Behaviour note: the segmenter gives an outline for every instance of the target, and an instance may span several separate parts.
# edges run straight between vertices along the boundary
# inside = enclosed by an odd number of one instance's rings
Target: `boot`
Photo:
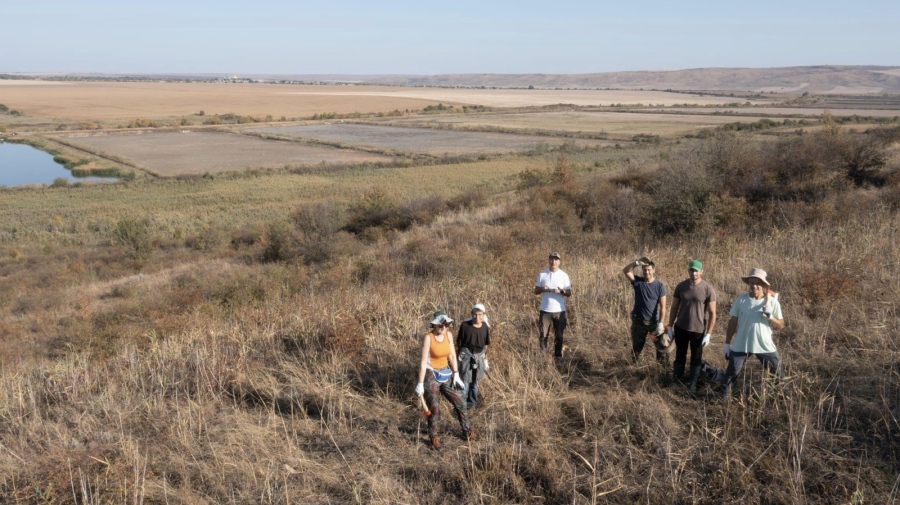
[[[439,436],[434,436],[432,437],[431,438],[431,445],[432,449],[436,450],[440,450],[441,446],[441,441]]]
[[[685,363],[674,363],[673,369],[672,386],[676,386],[682,383],[682,379],[685,371]]]
[[[464,438],[465,440],[470,441],[475,440],[476,438],[476,433],[474,429],[470,427],[469,429],[463,432]]]
[[[690,369],[690,378],[689,393],[693,394],[697,393],[697,384],[700,376],[701,368],[700,366],[692,366]]]

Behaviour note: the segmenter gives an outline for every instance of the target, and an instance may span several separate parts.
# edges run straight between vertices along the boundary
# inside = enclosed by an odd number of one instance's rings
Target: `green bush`
[[[264,233],[261,242],[260,260],[266,263],[277,262],[288,262],[296,260],[302,253],[301,244],[293,228],[287,222],[281,221],[277,221],[269,224]]]
[[[112,236],[114,243],[124,246],[129,250],[128,255],[133,258],[139,260],[144,260],[148,259],[152,251],[152,242],[150,234],[150,224],[148,219],[128,219],[126,218],[118,221],[112,232]]]

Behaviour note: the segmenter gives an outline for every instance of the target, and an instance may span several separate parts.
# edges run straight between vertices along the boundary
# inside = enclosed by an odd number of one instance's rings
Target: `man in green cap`
[[[673,294],[673,302],[669,319],[669,337],[674,339],[676,347],[676,354],[673,368],[674,376],[674,384],[682,383],[686,365],[688,348],[691,352],[689,392],[696,393],[702,363],[702,349],[709,344],[716,319],[716,291],[702,278],[703,268],[701,261],[694,259],[688,265],[689,278],[677,285]]]

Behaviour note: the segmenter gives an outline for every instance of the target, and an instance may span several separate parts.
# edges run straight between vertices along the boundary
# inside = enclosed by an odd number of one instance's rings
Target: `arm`
[[[659,298],[658,305],[658,322],[662,322],[666,320],[666,307],[667,297],[668,296],[664,295]]]
[[[427,333],[423,339],[422,349],[419,373],[417,382],[422,383],[424,382],[427,368],[428,360],[430,356],[430,339]]]
[[[566,297],[571,297],[572,295],[572,290],[570,286],[569,288],[563,289],[562,288],[558,289],[559,293]]]
[[[715,326],[717,316],[716,309],[716,301],[710,301],[707,305],[707,324],[706,333],[711,334]]]
[[[540,295],[544,293],[545,292],[549,291],[549,288],[545,286],[535,286],[534,289],[534,294],[536,295]]]
[[[622,272],[630,282],[634,283],[635,277],[633,271],[639,265],[639,261],[635,260],[627,265],[623,268]]]
[[[772,318],[770,319],[769,320],[770,324],[774,330],[779,331],[777,330],[781,330],[785,327],[785,323],[784,319],[778,319]]]
[[[449,355],[450,366],[453,373],[458,373],[458,365],[456,349],[454,345],[452,333],[449,331],[447,331],[446,336],[450,341],[450,357]]]
[[[675,322],[680,306],[680,299],[674,296],[671,309],[669,317],[669,327],[674,327]]]
[[[726,331],[726,335],[725,344],[731,344],[736,333],[738,325],[738,317],[731,316],[728,323]]]

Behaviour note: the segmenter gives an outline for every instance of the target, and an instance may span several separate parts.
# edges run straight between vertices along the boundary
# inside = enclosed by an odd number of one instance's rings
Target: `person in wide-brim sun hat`
[[[442,394],[453,406],[465,439],[473,438],[474,434],[467,415],[465,400],[461,392],[466,387],[459,376],[457,358],[452,333],[448,330],[453,321],[444,311],[439,310],[434,313],[430,325],[432,330],[423,337],[420,364],[415,391],[418,396],[423,396],[431,415],[427,419],[433,449],[440,449],[441,445],[438,427],[439,398]]]

